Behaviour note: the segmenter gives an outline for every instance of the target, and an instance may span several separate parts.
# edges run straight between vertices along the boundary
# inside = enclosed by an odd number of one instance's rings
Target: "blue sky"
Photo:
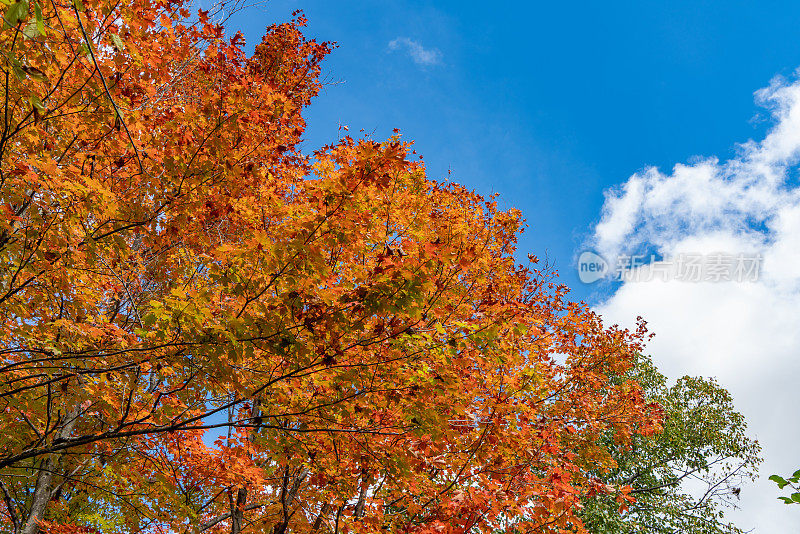
[[[501,200],[522,210],[531,226],[521,245],[524,251],[550,257],[579,298],[592,297],[575,277],[572,265],[576,251],[599,216],[604,191],[648,164],[666,168],[697,155],[713,154],[723,157],[732,151],[733,143],[757,136],[766,124],[758,119],[752,93],[777,74],[790,74],[800,63],[800,4],[788,2],[710,2],[696,1],[646,2],[509,2],[500,5],[481,2],[339,2],[308,0],[271,0],[262,7],[250,10],[233,22],[254,45],[268,22],[287,20],[294,9],[303,9],[309,19],[309,35],[340,44],[326,63],[325,76],[331,81],[309,112],[308,146],[319,146],[337,137],[337,123],[347,124],[353,133],[363,128],[381,140],[398,127],[424,157],[432,177],[444,177],[450,168],[453,179],[483,193],[500,192]],[[389,43],[398,38],[411,40],[439,55],[435,64],[420,65],[403,49],[391,50]]]
[[[764,450],[763,478],[742,490],[741,510],[733,514],[739,525],[760,534],[800,532],[800,513],[779,503],[775,486],[765,478],[773,473],[790,473],[800,466],[800,427],[794,410],[800,363],[800,173],[800,81],[795,73],[800,64],[800,2],[679,1],[661,2],[457,2],[272,0],[235,17],[228,27],[242,30],[252,47],[269,23],[289,20],[292,10],[303,9],[309,19],[308,35],[340,45],[325,63],[324,78],[330,82],[308,112],[307,147],[312,149],[336,140],[340,123],[355,135],[362,128],[380,141],[398,127],[424,157],[430,177],[457,181],[484,194],[499,193],[502,206],[520,208],[531,226],[520,242],[520,259],[528,253],[550,258],[577,299],[586,299],[610,323],[631,324],[636,315],[644,315],[656,337],[647,350],[671,379],[686,374],[716,377],[731,393]],[[764,257],[761,277],[754,283],[683,283],[679,281],[585,285],[579,282],[573,263],[587,242],[607,254],[624,253],[633,243],[666,257],[680,253],[753,252]]]

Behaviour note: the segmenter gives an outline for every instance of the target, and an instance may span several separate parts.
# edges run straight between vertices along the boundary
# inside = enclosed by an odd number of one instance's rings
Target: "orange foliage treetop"
[[[516,210],[506,211],[459,186],[431,181],[398,136],[382,143],[348,138],[308,156],[297,148],[305,127],[301,112],[320,89],[320,63],[333,46],[303,37],[304,17],[270,27],[250,58],[243,51],[242,35],[226,38],[216,12],[191,13],[184,1],[74,0],[74,4],[19,1],[6,5],[0,39],[4,103],[0,153],[0,430],[0,532],[335,532],[581,532],[580,500],[595,494],[615,494],[624,510],[628,489],[607,486],[586,474],[613,466],[607,445],[624,446],[634,433],[649,433],[658,426],[658,410],[644,403],[638,384],[608,380],[627,369],[645,334],[608,329],[583,305],[570,303],[550,274],[515,264],[515,241],[524,224]]]

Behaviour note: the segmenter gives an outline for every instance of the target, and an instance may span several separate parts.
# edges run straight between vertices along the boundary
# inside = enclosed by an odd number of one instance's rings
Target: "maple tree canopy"
[[[5,25],[0,32],[3,101],[0,146],[0,431],[0,532],[81,532],[180,533],[217,532],[581,532],[580,503],[599,495],[616,499],[622,509],[632,500],[629,486],[604,484],[594,475],[615,467],[608,443],[624,448],[633,435],[658,430],[660,409],[646,403],[635,380],[609,381],[609,376],[624,376],[646,333],[607,329],[585,305],[571,303],[549,272],[515,263],[515,241],[524,224],[520,215],[457,185],[432,181],[399,135],[384,142],[348,138],[308,155],[297,147],[305,128],[302,111],[320,89],[320,64],[334,46],[303,37],[304,16],[270,27],[251,57],[244,54],[241,34],[226,38],[218,11],[191,13],[183,0],[78,0],[73,3],[1,0]]]

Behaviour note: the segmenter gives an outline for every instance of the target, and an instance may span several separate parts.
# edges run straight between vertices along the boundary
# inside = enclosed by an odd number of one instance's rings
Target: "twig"
[[[79,11],[73,2],[73,8],[82,34],[86,42],[87,47],[96,70],[99,76],[105,91],[115,111],[117,117],[125,130],[133,149],[141,172],[145,173],[141,158],[136,144],[120,110],[119,109],[111,94],[104,76],[97,61],[89,38],[82,23]]]

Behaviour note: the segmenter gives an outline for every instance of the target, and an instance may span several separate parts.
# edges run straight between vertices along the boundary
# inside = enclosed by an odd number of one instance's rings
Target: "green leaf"
[[[25,71],[22,66],[16,58],[12,56],[9,59],[12,66],[12,71],[13,69],[15,75],[20,81],[24,81],[26,79],[27,75]]]
[[[146,327],[152,327],[155,323],[157,319],[157,317],[152,313],[147,313],[141,318],[142,322],[142,324]]]
[[[42,112],[47,110],[45,106],[41,101],[39,97],[35,95],[31,95],[29,98],[29,103],[35,108]]]
[[[787,485],[790,483],[778,475],[773,475],[769,477],[769,481],[770,480],[774,482],[778,485],[780,489],[782,489]]]
[[[787,497],[780,497],[778,498],[786,504],[794,504],[794,502],[791,498]]]
[[[791,499],[795,502],[800,503],[800,492],[796,492],[791,495]]]
[[[28,39],[32,39],[39,36],[40,34],[38,27],[35,20],[31,20],[22,30],[23,36]]]
[[[82,2],[81,0],[72,0],[74,1],[74,5],[76,9],[76,10],[81,12],[85,11],[85,7]]]
[[[46,28],[44,22],[42,10],[41,6],[37,1],[34,5],[34,9],[36,24],[38,31],[40,35],[46,35]]]
[[[113,45],[118,51],[122,51],[124,49],[124,45],[123,42],[119,36],[119,35],[115,34],[111,34],[110,37],[111,40]]]
[[[28,76],[37,81],[45,82],[49,82],[49,80],[45,73],[39,69],[35,67],[21,65],[20,67],[23,72]]]
[[[24,21],[28,14],[29,9],[28,0],[22,0],[10,5],[7,9],[4,15],[4,29],[15,27],[20,21]]]

